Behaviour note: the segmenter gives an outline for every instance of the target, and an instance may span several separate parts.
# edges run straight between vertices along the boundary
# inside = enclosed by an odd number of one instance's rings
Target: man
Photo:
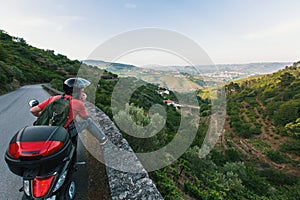
[[[70,109],[67,122],[64,124],[64,128],[70,133],[73,144],[77,144],[77,139],[78,135],[75,126],[74,121],[77,116],[85,120],[79,124],[82,129],[87,128],[99,141],[101,145],[107,143],[107,139],[101,130],[97,126],[93,120],[91,119],[89,114],[87,111],[82,99],[86,98],[86,94],[84,93],[84,89],[91,84],[88,80],[81,78],[70,78],[65,80],[63,84],[64,95],[64,99],[70,99]],[[33,115],[38,117],[41,111],[45,109],[50,103],[62,97],[60,94],[56,96],[52,96],[43,102],[31,108],[30,111]]]

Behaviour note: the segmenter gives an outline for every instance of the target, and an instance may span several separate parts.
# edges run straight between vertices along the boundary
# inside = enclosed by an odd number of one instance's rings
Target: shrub
[[[269,182],[275,185],[292,185],[297,183],[297,177],[290,174],[286,174],[280,171],[277,171],[273,169],[267,169],[260,172],[261,176],[266,178]]]
[[[267,155],[268,158],[277,163],[282,164],[280,163],[285,163],[289,162],[289,158],[286,156],[277,151],[273,150],[269,150],[266,155]]]
[[[287,141],[282,144],[281,143],[280,149],[281,151],[289,153],[292,153],[296,155],[300,156],[300,140],[298,139],[292,139],[294,140]]]

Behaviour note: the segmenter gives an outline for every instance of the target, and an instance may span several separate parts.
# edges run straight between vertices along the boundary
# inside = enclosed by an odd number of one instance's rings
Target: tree
[[[228,94],[232,94],[234,92],[240,91],[240,87],[237,83],[231,82],[229,84],[225,86],[225,88]]]
[[[260,176],[255,169],[246,165],[242,162],[235,162],[233,163],[226,163],[223,168],[223,173],[231,172],[236,173],[241,180],[243,185],[244,186],[249,190],[253,191],[255,193],[261,195],[268,195],[268,192],[269,194],[271,189],[269,185],[269,184],[266,183],[265,179]]]
[[[275,111],[274,114],[273,118],[276,125],[280,125],[284,126],[288,123],[293,122],[299,117],[300,101],[298,100],[291,100],[284,103],[279,106],[278,110]]]
[[[133,148],[137,151],[141,151],[142,152],[150,150],[154,150],[155,148],[159,147],[162,142],[158,138],[158,133],[162,130],[165,121],[162,116],[158,114],[154,114],[150,117],[146,115],[145,111],[142,108],[136,107],[133,104],[129,105],[127,103],[125,110],[120,110],[114,117],[115,122],[122,131],[132,136],[128,138],[129,142]]]
[[[295,78],[291,73],[287,72],[285,72],[285,73],[281,75],[279,79],[280,79],[280,81],[279,85],[284,88],[290,85]]]

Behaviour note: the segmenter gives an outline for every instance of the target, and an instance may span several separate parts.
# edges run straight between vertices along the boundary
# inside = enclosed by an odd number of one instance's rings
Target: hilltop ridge
[[[13,90],[21,85],[35,83],[47,83],[52,81],[56,82],[59,80],[61,81],[67,77],[74,76],[77,72],[82,63],[77,60],[71,60],[67,58],[67,56],[61,54],[57,54],[52,50],[45,50],[34,47],[30,45],[22,38],[11,36],[1,29],[0,31],[0,93],[2,93]]]

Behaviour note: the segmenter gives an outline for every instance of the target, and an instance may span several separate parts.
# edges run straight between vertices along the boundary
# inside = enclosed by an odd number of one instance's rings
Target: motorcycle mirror
[[[39,104],[39,101],[35,99],[33,99],[28,102],[28,103],[30,107],[33,107]]]

